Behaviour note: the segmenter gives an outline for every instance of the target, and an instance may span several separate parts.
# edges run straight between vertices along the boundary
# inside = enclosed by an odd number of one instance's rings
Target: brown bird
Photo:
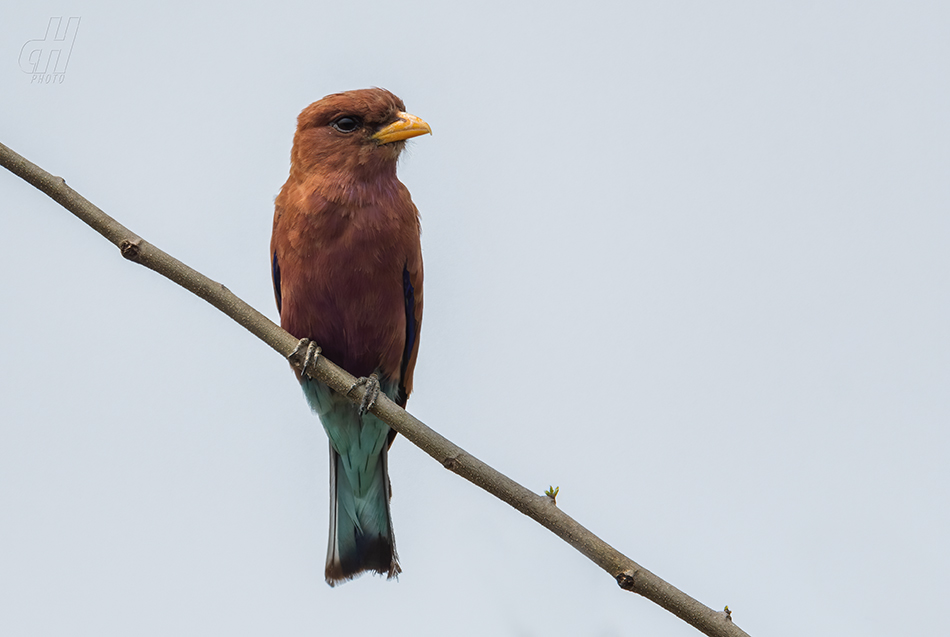
[[[300,115],[292,149],[290,175],[277,197],[271,248],[273,281],[282,327],[297,337],[309,340],[308,361],[318,352],[311,343],[319,343],[322,353],[367,384],[367,399],[360,408],[322,383],[298,375],[309,404],[319,416],[330,441],[330,528],[325,577],[331,587],[369,570],[392,578],[401,571],[396,552],[389,504],[391,492],[387,468],[387,451],[397,433],[366,410],[380,390],[403,407],[409,397],[419,344],[423,302],[423,272],[418,211],[396,173],[397,160],[408,138],[432,132],[426,122],[405,112],[403,101],[385,89],[373,88],[329,95],[305,108]]]

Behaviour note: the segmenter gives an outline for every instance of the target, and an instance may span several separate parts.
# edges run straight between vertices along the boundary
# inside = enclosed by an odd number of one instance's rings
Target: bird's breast
[[[356,376],[365,376],[377,371],[392,379],[398,379],[406,336],[406,325],[403,271],[420,250],[418,224],[415,207],[407,200],[355,208],[323,203],[305,209],[285,210],[275,223],[275,248],[280,267],[282,303],[281,326],[298,338],[311,338],[323,348],[323,354]]]

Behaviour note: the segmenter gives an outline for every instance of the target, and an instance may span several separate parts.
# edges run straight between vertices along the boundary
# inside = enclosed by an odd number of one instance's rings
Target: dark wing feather
[[[272,277],[277,307],[279,313],[281,312],[282,300],[281,294],[280,271],[276,250],[273,255],[272,266]]]
[[[400,386],[400,396],[403,407],[407,398],[406,394],[405,379],[407,375],[407,369],[413,353],[418,333],[418,328],[415,310],[416,306],[415,299],[415,291],[407,265],[403,273],[406,336],[404,350],[401,363]]]
[[[423,310],[423,272],[421,255],[417,249],[409,258],[404,266],[403,275],[404,308],[405,314],[405,339],[401,362],[400,391],[401,405],[404,406],[407,399],[413,388],[413,377],[418,354]]]

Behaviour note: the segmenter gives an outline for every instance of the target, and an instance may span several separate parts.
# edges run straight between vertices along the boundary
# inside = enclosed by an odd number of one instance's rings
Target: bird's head
[[[362,190],[367,186],[389,178],[394,179],[397,160],[407,139],[432,132],[429,125],[420,118],[406,113],[403,101],[386,89],[372,88],[334,94],[327,96],[304,109],[299,116],[291,157],[292,171],[297,171],[302,179],[315,178],[326,186],[328,192]]]

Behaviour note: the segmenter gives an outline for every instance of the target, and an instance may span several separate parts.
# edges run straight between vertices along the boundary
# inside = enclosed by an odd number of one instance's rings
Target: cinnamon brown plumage
[[[271,248],[274,286],[282,327],[299,338],[308,338],[320,345],[325,356],[359,378],[375,374],[383,391],[402,406],[411,392],[421,326],[423,274],[418,213],[405,186],[396,177],[396,163],[407,138],[430,132],[426,122],[406,113],[403,102],[387,90],[375,88],[330,95],[310,105],[300,114],[292,150],[290,175],[277,197]],[[368,570],[392,576],[400,572],[393,537],[389,506],[390,487],[387,472],[387,451],[395,433],[371,414],[363,415],[346,399],[320,383],[304,378],[301,382],[311,407],[318,413],[330,439],[331,473],[331,524],[326,576],[331,586]]]

